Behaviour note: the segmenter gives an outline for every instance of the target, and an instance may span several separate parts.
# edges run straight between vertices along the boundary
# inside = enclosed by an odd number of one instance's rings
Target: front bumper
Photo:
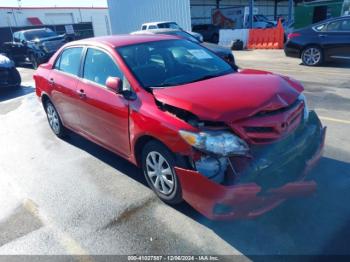
[[[300,128],[284,140],[277,143],[269,148],[276,150],[280,147],[286,151],[282,154],[278,152],[274,154],[270,152],[260,155],[260,159],[253,159],[252,164],[248,169],[250,173],[245,173],[244,178],[237,183],[231,186],[227,186],[215,183],[210,180],[196,171],[179,168],[175,168],[181,184],[183,197],[192,207],[202,214],[210,219],[217,220],[221,220],[245,218],[253,218],[262,214],[276,207],[288,198],[300,197],[309,195],[316,191],[317,186],[315,181],[306,181],[306,175],[316,164],[322,155],[324,145],[326,130],[321,124],[317,116],[314,112],[310,112],[309,120],[306,123],[302,123]],[[281,185],[272,182],[269,187],[264,181],[272,180],[278,181],[280,176],[286,173],[293,181],[289,181],[284,178],[282,181],[288,181]],[[263,170],[258,168],[258,164],[263,157],[275,158],[277,159],[268,159],[273,163],[268,166],[264,165]],[[291,174],[291,167],[299,166],[292,169],[295,174]],[[266,173],[271,176],[265,179]],[[253,179],[250,182],[246,177]]]

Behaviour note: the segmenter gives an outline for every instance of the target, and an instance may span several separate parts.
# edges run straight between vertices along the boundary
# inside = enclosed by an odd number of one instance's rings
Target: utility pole
[[[289,0],[288,5],[288,23],[289,25],[292,21],[293,20],[292,16],[293,8],[293,0]]]

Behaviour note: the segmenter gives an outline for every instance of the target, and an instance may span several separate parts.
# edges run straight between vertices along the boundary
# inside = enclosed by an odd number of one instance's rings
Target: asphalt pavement
[[[279,254],[350,254],[349,242],[350,230],[350,207],[347,201],[350,197],[350,63],[333,63],[325,66],[312,68],[301,65],[298,59],[286,58],[282,51],[242,51],[234,53],[238,65],[243,68],[261,69],[291,76],[303,83],[310,108],[315,109],[328,129],[324,157],[310,175],[319,185],[317,193],[313,197],[291,200],[257,219],[220,222],[209,221],[186,204],[174,207],[167,206],[158,200],[146,184],[140,170],[121,158],[73,133],[65,140],[57,139],[49,129],[43,109],[35,96],[32,78],[33,70],[20,68],[24,86],[16,90],[0,90],[0,211],[0,254],[144,254],[243,254],[250,258],[254,255]]]

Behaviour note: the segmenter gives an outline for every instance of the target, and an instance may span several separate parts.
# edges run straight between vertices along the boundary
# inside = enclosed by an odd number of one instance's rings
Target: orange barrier
[[[280,19],[276,28],[264,29],[250,29],[249,31],[248,46],[247,44],[248,49],[283,49],[284,43],[284,30]]]

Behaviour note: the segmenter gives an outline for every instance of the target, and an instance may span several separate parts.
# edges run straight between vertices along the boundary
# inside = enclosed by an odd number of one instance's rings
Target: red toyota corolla
[[[41,65],[35,74],[36,92],[42,103],[47,114],[48,121],[54,133],[61,138],[69,129],[114,152],[142,168],[149,186],[166,203],[175,204],[185,200],[197,210],[211,219],[249,218],[257,216],[275,207],[288,198],[307,195],[316,190],[316,182],[307,180],[306,174],[321,156],[326,132],[316,114],[308,109],[301,84],[290,78],[262,71],[252,70],[237,71],[206,48],[192,42],[172,36],[154,35],[127,35],[88,39],[66,44],[45,64]]]

